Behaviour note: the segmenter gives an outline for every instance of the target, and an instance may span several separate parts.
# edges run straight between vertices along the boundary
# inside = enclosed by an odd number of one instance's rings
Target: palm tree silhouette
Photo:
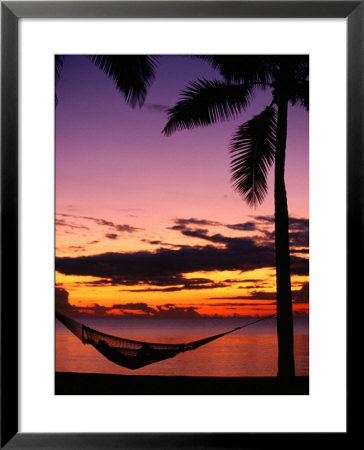
[[[236,117],[249,106],[255,89],[270,89],[272,95],[271,102],[258,114],[240,126],[232,138],[230,146],[232,179],[234,187],[251,207],[262,203],[267,192],[267,173],[270,166],[275,162],[274,194],[275,210],[275,236],[277,308],[278,362],[278,378],[289,379],[295,375],[293,346],[294,342],[290,268],[289,231],[289,221],[286,191],[284,178],[287,129],[288,103],[301,105],[308,110],[309,105],[308,56],[235,56],[197,56],[206,60],[221,73],[224,81],[200,79],[189,84],[174,107],[168,110],[168,121],[162,132],[167,136],[179,130],[208,125]]]
[[[109,77],[113,80],[116,86],[117,90],[121,92],[124,96],[126,101],[133,107],[137,105],[142,106],[146,97],[148,88],[154,79],[157,60],[157,56],[135,55],[89,55],[88,58]],[[64,62],[64,56],[60,55],[56,55],[55,60],[55,76],[56,86],[59,81]],[[58,101],[57,93],[55,99],[57,107]]]

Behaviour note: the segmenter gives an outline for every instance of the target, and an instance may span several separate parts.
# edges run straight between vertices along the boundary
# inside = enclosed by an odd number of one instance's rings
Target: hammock
[[[78,322],[56,311],[55,315],[57,319],[82,341],[82,343],[91,345],[109,360],[121,366],[131,369],[138,369],[147,365],[176,356],[177,354],[196,349],[199,347],[233,332],[274,316],[274,315],[263,318],[223,333],[185,344],[165,344],[144,342],[126,339],[113,336],[97,331]]]

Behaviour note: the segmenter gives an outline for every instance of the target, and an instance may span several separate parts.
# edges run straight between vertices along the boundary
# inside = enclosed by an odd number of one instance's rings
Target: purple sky
[[[255,98],[250,109],[236,120],[201,128],[176,133],[169,138],[160,134],[166,122],[166,114],[159,109],[164,106],[173,106],[178,99],[179,92],[190,81],[202,76],[211,79],[220,77],[206,62],[182,56],[161,58],[154,82],[148,94],[144,107],[132,109],[125,101],[121,94],[117,95],[113,82],[84,56],[67,56],[58,89],[59,105],[57,109],[57,211],[66,205],[71,204],[78,208],[84,208],[86,203],[98,201],[112,205],[119,202],[125,207],[142,207],[156,195],[168,204],[166,189],[185,194],[186,189],[192,192],[201,191],[215,203],[227,202],[226,197],[244,213],[252,213],[232,189],[230,182],[228,146],[229,141],[237,126],[261,110],[270,100],[270,94],[259,93]],[[286,181],[291,215],[308,216],[308,113],[301,107],[290,108],[287,149]],[[272,189],[258,213],[272,213]],[[144,191],[145,198],[139,198],[139,191]]]
[[[160,133],[168,120],[164,108],[173,106],[179,98],[179,93],[188,83],[199,78],[220,79],[219,74],[204,61],[184,56],[162,56],[156,72],[156,76],[142,108],[131,108],[117,91],[112,81],[85,56],[67,56],[57,88],[58,104],[56,111],[56,210],[60,226],[57,232],[57,256],[91,255],[109,251],[117,252],[150,250],[150,241],[187,244],[187,238],[170,229],[177,219],[194,218],[228,224],[236,224],[251,220],[251,216],[273,215],[273,170],[269,176],[269,192],[263,204],[255,210],[248,207],[233,189],[230,180],[228,145],[231,138],[238,126],[259,112],[271,101],[270,92],[258,92],[248,110],[235,120],[206,127],[177,132],[168,138]],[[290,216],[308,218],[308,112],[300,107],[289,108],[286,171],[286,182]],[[109,223],[127,226],[123,228],[112,227]],[[236,231],[229,229],[230,236],[236,236]],[[108,222],[108,229],[100,228]]]

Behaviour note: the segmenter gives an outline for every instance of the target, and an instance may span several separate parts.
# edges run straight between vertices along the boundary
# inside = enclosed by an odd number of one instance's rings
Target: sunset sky
[[[237,127],[270,104],[271,95],[269,91],[257,93],[247,111],[234,120],[202,128],[180,131],[167,138],[161,132],[167,121],[166,110],[174,105],[188,82],[201,78],[220,79],[219,74],[204,61],[183,56],[161,56],[155,77],[143,107],[130,108],[111,80],[85,56],[66,56],[57,90],[56,133],[56,308],[64,313],[106,315],[111,314],[177,317],[220,316],[260,316],[275,313],[275,281],[273,219],[273,170],[269,174],[268,194],[263,204],[252,210],[232,188],[229,164],[229,142]],[[308,315],[308,137],[308,112],[300,107],[289,107],[286,170],[286,184],[291,225],[291,271],[295,314]]]

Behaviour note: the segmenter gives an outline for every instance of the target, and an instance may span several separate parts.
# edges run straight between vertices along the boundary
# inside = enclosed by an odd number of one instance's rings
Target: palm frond
[[[309,110],[309,82],[308,80],[304,80],[299,83],[296,83],[294,90],[292,90],[292,93],[290,97],[290,101],[294,107],[297,103],[303,107],[307,110]]]
[[[147,93],[147,89],[154,79],[157,61],[157,57],[153,56],[135,55],[124,55],[120,56],[106,55],[92,55],[88,57],[113,80],[118,90],[122,92],[127,102],[133,107],[137,105],[142,106],[145,100]]]
[[[232,182],[236,191],[240,193],[246,202],[251,206],[255,206],[262,203],[267,192],[267,182],[266,178],[268,170],[274,161],[275,151],[276,125],[277,126],[276,112],[273,105],[265,108],[262,112],[240,126],[232,139],[230,149],[231,159]]]
[[[56,86],[58,82],[59,81],[61,72],[63,67],[64,60],[64,56],[60,55],[56,55],[55,58],[55,82]],[[57,93],[55,93],[55,101],[56,107],[58,104],[58,100]]]
[[[219,81],[210,81],[203,79],[199,79],[195,82],[191,82],[181,94],[182,99],[172,108],[168,110],[168,121],[162,132],[167,136],[178,130],[187,129],[200,126],[205,126],[226,120],[230,118],[234,118],[249,105],[252,95],[252,86],[229,84]]]
[[[254,55],[202,55],[196,57],[207,61],[211,64],[213,68],[217,69],[228,83],[258,83],[263,89],[273,81],[272,65],[270,56]]]
[[[307,79],[309,75],[309,57],[307,56],[302,56],[302,57],[298,59],[296,67],[295,76],[296,79],[299,80]]]
[[[55,58],[55,77],[56,83],[59,81],[61,72],[63,67],[64,61],[64,56],[60,55],[56,55]]]
[[[291,92],[289,97],[291,102],[293,106],[297,104],[301,105],[307,110],[309,110],[309,55],[298,55],[293,57],[291,61],[292,73],[292,81]]]

